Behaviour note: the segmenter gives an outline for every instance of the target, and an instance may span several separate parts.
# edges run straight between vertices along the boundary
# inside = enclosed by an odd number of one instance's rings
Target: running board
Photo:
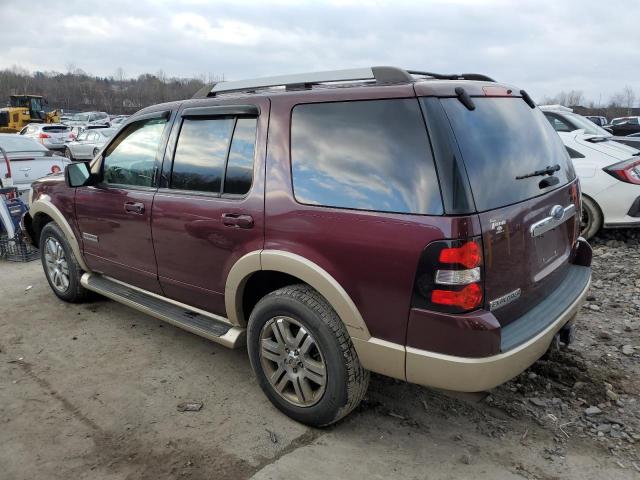
[[[85,288],[183,329],[223,345],[230,348],[235,348],[245,345],[245,329],[231,325],[222,317],[193,308],[181,303],[98,274],[90,273],[84,273],[81,279],[81,283]]]

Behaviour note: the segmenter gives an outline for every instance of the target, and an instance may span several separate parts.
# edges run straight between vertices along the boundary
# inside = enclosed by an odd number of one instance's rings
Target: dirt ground
[[[27,264],[0,263],[0,479],[286,479],[523,479],[640,479],[640,249],[635,233],[608,235],[595,241],[594,286],[589,302],[581,311],[577,343],[536,363],[530,370],[484,397],[453,398],[432,390],[374,375],[365,402],[344,421],[328,429],[311,429],[291,421],[270,405],[254,381],[245,350],[231,351],[104,298],[85,305],[69,305],[58,300],[49,289],[38,261]],[[186,401],[203,402],[203,408],[196,412],[179,412],[176,405]]]

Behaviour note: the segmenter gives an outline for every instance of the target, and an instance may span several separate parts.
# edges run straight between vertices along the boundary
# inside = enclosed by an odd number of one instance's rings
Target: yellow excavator
[[[47,101],[44,97],[36,95],[11,95],[8,107],[0,109],[0,133],[14,133],[19,131],[26,125],[30,123],[60,123],[60,112],[57,110],[49,110]]]

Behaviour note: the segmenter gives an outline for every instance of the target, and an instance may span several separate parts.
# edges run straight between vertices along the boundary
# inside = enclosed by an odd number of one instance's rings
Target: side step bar
[[[154,293],[143,290],[95,273],[85,273],[81,278],[81,284],[88,289],[178,327],[223,345],[230,348],[235,348],[245,345],[245,329],[232,325],[224,318],[163,297]]]

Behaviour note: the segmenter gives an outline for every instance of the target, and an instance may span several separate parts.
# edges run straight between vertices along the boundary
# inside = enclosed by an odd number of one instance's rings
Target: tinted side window
[[[105,153],[103,178],[105,183],[114,184],[145,186],[152,186],[157,153],[166,123],[166,119],[152,119],[145,121],[135,122],[129,125],[109,147]]]
[[[292,112],[291,142],[291,157],[294,195],[301,203],[347,208],[390,212],[428,214],[442,214],[443,208],[433,160],[424,122],[416,98],[297,105]]]
[[[198,119],[187,118],[183,120],[176,148],[171,179],[171,188],[177,189],[220,193],[223,174],[234,123],[234,118]]]
[[[243,195],[249,191],[252,183],[255,141],[256,133],[257,119],[253,118],[239,118],[237,122],[234,132],[227,165],[224,187],[224,193],[237,194]]]

